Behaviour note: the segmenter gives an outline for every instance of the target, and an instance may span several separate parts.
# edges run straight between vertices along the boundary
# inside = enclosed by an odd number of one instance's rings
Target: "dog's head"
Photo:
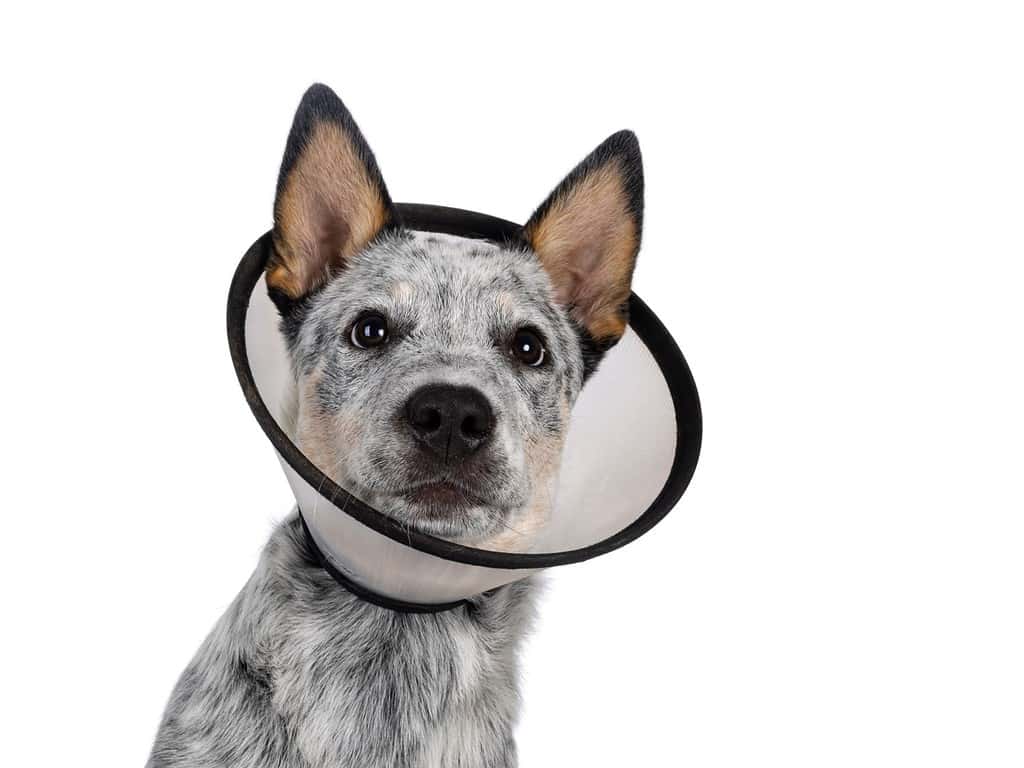
[[[367,144],[341,101],[325,86],[313,86],[301,101],[288,142],[277,188],[272,256],[266,278],[290,346],[297,393],[293,436],[301,450],[329,476],[369,504],[422,531],[493,549],[525,549],[550,512],[570,410],[585,380],[625,331],[631,279],[641,236],[643,183],[639,147],[631,132],[614,134],[577,166],[536,211],[516,242],[497,243],[405,230]]]

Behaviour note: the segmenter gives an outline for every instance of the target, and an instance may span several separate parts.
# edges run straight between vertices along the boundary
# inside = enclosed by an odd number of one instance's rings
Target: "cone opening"
[[[568,510],[537,543],[538,552],[501,552],[454,543],[410,528],[361,501],[329,478],[300,451],[278,422],[265,394],[277,388],[274,378],[289,375],[278,357],[269,363],[252,337],[258,312],[267,312],[263,274],[270,251],[269,232],[253,243],[237,267],[229,292],[227,322],[230,352],[242,390],[255,417],[282,460],[305,518],[311,514],[343,515],[404,546],[450,562],[504,570],[537,569],[583,561],[621,547],[647,532],[674,507],[689,483],[697,463],[701,439],[701,412],[695,384],[683,355],[655,314],[635,294],[630,297],[630,325],[626,337],[611,352],[593,379],[587,383],[573,413],[556,506]],[[397,205],[406,228],[500,242],[519,239],[522,227],[509,221],[460,209],[414,204]],[[274,333],[273,316],[263,317],[260,333]]]

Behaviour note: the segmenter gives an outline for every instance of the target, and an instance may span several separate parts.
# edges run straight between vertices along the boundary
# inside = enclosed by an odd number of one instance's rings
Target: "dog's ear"
[[[631,131],[621,131],[606,139],[563,180],[529,220],[524,231],[527,240],[549,274],[558,300],[569,308],[575,320],[598,342],[613,343],[621,337],[628,321],[628,301],[632,276],[641,238],[643,206],[643,177],[641,155],[636,137]]]
[[[316,83],[305,92],[294,118],[278,180],[274,212],[273,253],[267,265],[267,283],[272,297],[281,308],[312,293],[325,284],[333,273],[385,229],[397,226],[397,216],[373,155],[346,107],[330,88]]]

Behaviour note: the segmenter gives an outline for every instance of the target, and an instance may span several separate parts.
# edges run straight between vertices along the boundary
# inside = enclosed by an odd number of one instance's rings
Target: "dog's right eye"
[[[355,322],[352,327],[350,338],[353,345],[361,349],[366,349],[380,346],[388,341],[388,329],[386,320],[380,313],[367,313],[360,316]]]

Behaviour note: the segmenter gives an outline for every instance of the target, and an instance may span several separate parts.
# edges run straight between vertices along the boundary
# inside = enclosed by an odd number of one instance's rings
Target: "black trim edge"
[[[461,607],[471,607],[470,600],[461,600],[445,603],[430,604],[410,602],[385,596],[368,589],[341,572],[323,552],[317,544],[300,510],[299,516],[308,546],[314,555],[319,565],[343,588],[362,600],[381,608],[403,613],[428,614],[445,612]]]
[[[650,530],[671,511],[689,484],[699,458],[702,430],[702,416],[696,386],[684,356],[663,324],[637,295],[630,295],[630,325],[644,343],[663,372],[675,409],[677,439],[673,461],[667,480],[647,510],[626,527],[603,540],[582,548],[550,553],[505,553],[465,546],[410,529],[360,501],[323,474],[288,438],[270,413],[258,392],[249,364],[245,341],[245,319],[251,294],[261,276],[270,253],[270,232],[257,240],[243,256],[232,279],[227,302],[227,328],[229,347],[236,375],[253,415],[279,455],[313,488],[319,488],[322,496],[364,525],[400,543],[442,559],[475,566],[505,570],[538,569],[581,562],[620,548]],[[400,203],[395,205],[406,228],[440,232],[503,242],[514,241],[521,237],[522,226],[496,217],[448,207]]]

